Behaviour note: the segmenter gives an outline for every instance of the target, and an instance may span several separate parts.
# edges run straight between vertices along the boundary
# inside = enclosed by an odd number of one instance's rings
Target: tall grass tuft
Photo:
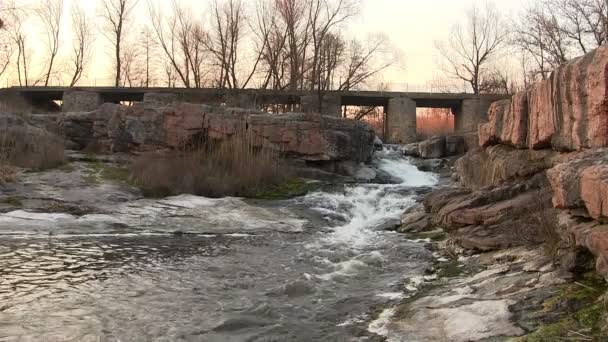
[[[279,154],[266,144],[259,140],[243,126],[232,137],[219,142],[206,141],[202,139],[186,144],[184,150],[171,155],[155,153],[148,153],[141,156],[134,161],[131,171],[131,180],[143,190],[146,196],[160,197],[185,193],[211,197],[234,196],[252,196],[273,186],[283,183],[289,176],[288,169],[280,158]]]
[[[44,130],[28,126],[5,126],[0,128],[0,183],[15,181],[15,168],[24,168],[34,170],[44,170],[56,167],[62,165],[65,161],[65,151],[63,139],[54,134],[48,132]]]

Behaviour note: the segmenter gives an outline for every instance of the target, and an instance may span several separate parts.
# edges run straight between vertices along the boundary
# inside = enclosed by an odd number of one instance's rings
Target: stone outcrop
[[[375,133],[367,124],[356,121],[310,114],[289,113],[280,115],[242,109],[215,107],[206,105],[175,102],[171,99],[154,97],[155,101],[150,101],[128,106],[106,104],[94,111],[82,113],[67,113],[63,119],[63,125],[66,137],[74,142],[82,149],[91,144],[97,144],[108,150],[124,152],[166,149],[177,149],[204,139],[222,140],[246,130],[256,146],[268,146],[287,156],[308,161],[333,161],[350,160],[358,162],[368,161],[373,153]]]
[[[426,210],[430,215],[433,225],[440,227],[449,232],[456,243],[465,248],[476,250],[487,250],[510,247],[540,241],[539,222],[536,213],[552,210],[546,179],[540,174],[528,180],[517,183],[510,183],[497,187],[482,188],[476,191],[464,188],[447,189],[436,191],[426,197],[424,203]]]
[[[469,188],[475,189],[502,184],[507,181],[520,180],[538,173],[545,170],[553,165],[556,153],[549,150],[537,151],[516,149],[509,146],[497,145],[482,149],[478,149],[470,151],[456,162],[455,167],[462,185]]]
[[[487,123],[480,125],[479,130],[480,146],[488,146],[494,144],[506,144],[521,148],[526,147],[533,149],[551,148],[561,151],[578,151],[588,148],[608,147],[608,46],[603,46],[583,56],[572,60],[556,69],[549,78],[533,86],[529,91],[518,93],[510,100],[496,102],[492,105]]]

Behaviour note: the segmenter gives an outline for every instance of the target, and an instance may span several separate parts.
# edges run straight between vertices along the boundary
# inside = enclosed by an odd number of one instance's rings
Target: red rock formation
[[[582,57],[574,59],[556,69],[547,80],[538,83],[528,92],[522,92],[515,95],[507,108],[507,102],[501,101],[494,104],[488,114],[489,122],[481,126],[479,131],[480,145],[484,146],[499,143],[534,149],[551,148],[562,151],[578,151],[588,148],[608,147],[608,45],[599,48]]]
[[[580,175],[580,196],[592,218],[608,217],[608,167],[607,163],[602,165],[595,165],[584,169]]]

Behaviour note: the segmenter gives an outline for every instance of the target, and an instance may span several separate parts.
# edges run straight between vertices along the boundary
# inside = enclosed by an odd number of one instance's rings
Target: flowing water
[[[438,182],[432,174],[421,172],[394,152],[384,151],[377,156],[376,167],[399,180],[396,184],[370,184],[344,185],[289,201],[253,202],[232,198],[214,200],[191,196],[180,196],[158,201],[143,200],[122,204],[108,211],[112,214],[82,216],[35,214],[19,211],[0,215],[0,341],[368,341],[382,334],[380,313],[415,290],[433,258],[423,242],[408,240],[406,236],[382,230],[400,217],[404,209],[413,205],[416,192]]]

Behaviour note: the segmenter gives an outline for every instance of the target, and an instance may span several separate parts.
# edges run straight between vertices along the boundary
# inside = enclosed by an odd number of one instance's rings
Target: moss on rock
[[[266,190],[258,192],[249,197],[258,199],[277,200],[295,198],[293,197],[303,196],[312,191],[317,190],[321,183],[306,181],[300,178],[292,178],[280,184],[273,186]]]

